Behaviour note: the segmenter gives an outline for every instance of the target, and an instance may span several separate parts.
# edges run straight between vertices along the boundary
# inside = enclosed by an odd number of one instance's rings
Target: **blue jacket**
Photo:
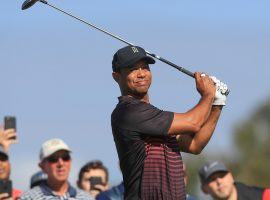
[[[123,200],[124,198],[124,185],[122,181],[119,185],[115,186],[108,190],[100,193],[96,198],[96,200]]]

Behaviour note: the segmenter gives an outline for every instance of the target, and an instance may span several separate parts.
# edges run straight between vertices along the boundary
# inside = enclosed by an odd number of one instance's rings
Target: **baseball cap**
[[[152,57],[148,56],[147,55],[144,49],[138,46],[127,46],[125,47],[120,49],[114,54],[112,64],[112,69],[114,72],[119,70],[121,68],[127,68],[132,66],[137,62],[140,60],[144,59],[148,64],[154,64],[155,62],[155,61]]]
[[[1,154],[5,156],[6,156],[7,159],[9,159],[8,153],[4,150],[4,149],[0,144],[0,154]]]
[[[205,183],[211,175],[217,172],[229,172],[229,171],[225,165],[222,162],[216,161],[212,162],[210,162],[201,167],[199,171],[199,176],[202,183]]]
[[[68,146],[63,140],[56,138],[55,139],[51,139],[43,143],[40,152],[40,161],[42,161],[46,158],[50,156],[56,152],[60,150],[65,150],[69,152],[71,152],[71,150]]]
[[[47,174],[41,171],[40,171],[36,173],[31,176],[30,185],[31,188],[37,185],[41,182],[47,180]]]

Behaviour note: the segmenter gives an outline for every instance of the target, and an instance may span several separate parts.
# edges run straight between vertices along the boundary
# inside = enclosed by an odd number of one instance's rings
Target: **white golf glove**
[[[212,105],[220,105],[225,106],[226,104],[226,100],[228,93],[229,95],[229,90],[226,84],[220,81],[220,80],[213,76],[210,76],[211,80],[212,79],[216,86],[216,90],[215,97],[214,101]]]

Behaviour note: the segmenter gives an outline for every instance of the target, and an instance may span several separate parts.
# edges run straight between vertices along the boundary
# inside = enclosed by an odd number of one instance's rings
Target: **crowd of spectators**
[[[33,174],[30,180],[30,189],[26,192],[12,187],[12,181],[10,180],[11,168],[11,164],[9,160],[9,146],[18,142],[16,139],[16,133],[14,129],[6,129],[0,128],[0,200],[14,200],[18,199],[25,200],[64,200],[69,199],[88,200],[120,200],[124,199],[124,185],[122,181],[119,185],[109,187],[109,173],[107,167],[99,160],[92,160],[81,167],[78,174],[77,187],[71,185],[68,179],[72,162],[72,151],[68,145],[61,139],[51,139],[46,141],[41,145],[40,154],[40,160],[38,164],[41,170]],[[270,189],[261,188],[247,185],[235,181],[231,172],[222,162],[216,161],[207,163],[198,170],[198,174],[201,182],[201,188],[204,193],[211,196],[214,200],[270,200]],[[183,166],[185,184],[187,187],[188,178],[186,166]],[[187,194],[186,200],[197,200],[194,196]]]
[[[12,182],[10,179],[11,169],[11,165],[9,161],[9,154],[8,154],[10,145],[17,143],[16,130],[14,129],[4,129],[1,125],[0,130],[0,200],[15,200],[19,199],[24,200],[52,200],[57,199],[61,200],[72,199],[82,200],[107,199],[123,199],[123,195],[124,189],[122,184],[119,186],[109,188],[109,173],[107,167],[99,160],[92,160],[87,163],[79,170],[77,183],[77,187],[70,184],[68,179],[72,163],[72,151],[68,145],[63,140],[56,138],[51,139],[46,141],[41,145],[39,158],[40,158],[38,165],[40,170],[32,175],[30,179],[29,190],[23,191],[16,189],[12,187]]]

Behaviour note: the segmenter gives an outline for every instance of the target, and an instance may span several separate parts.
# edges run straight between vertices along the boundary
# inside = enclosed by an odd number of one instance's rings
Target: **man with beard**
[[[226,97],[223,93],[227,92],[227,86],[214,77],[210,77],[204,74],[197,72],[195,74],[195,79],[197,90],[201,96],[199,103],[190,110],[184,113],[180,113],[165,111],[159,109],[150,104],[148,90],[151,84],[152,76],[149,65],[155,63],[154,59],[148,56],[143,48],[136,46],[127,46],[117,51],[114,55],[112,63],[113,77],[118,84],[122,95],[119,99],[119,102],[113,112],[111,118],[112,130],[117,150],[124,182],[124,198],[130,200],[149,199],[159,199],[182,200],[186,199],[183,171],[183,165],[180,151],[182,151],[194,154],[199,154],[209,141],[215,128],[223,106],[225,105]]]

